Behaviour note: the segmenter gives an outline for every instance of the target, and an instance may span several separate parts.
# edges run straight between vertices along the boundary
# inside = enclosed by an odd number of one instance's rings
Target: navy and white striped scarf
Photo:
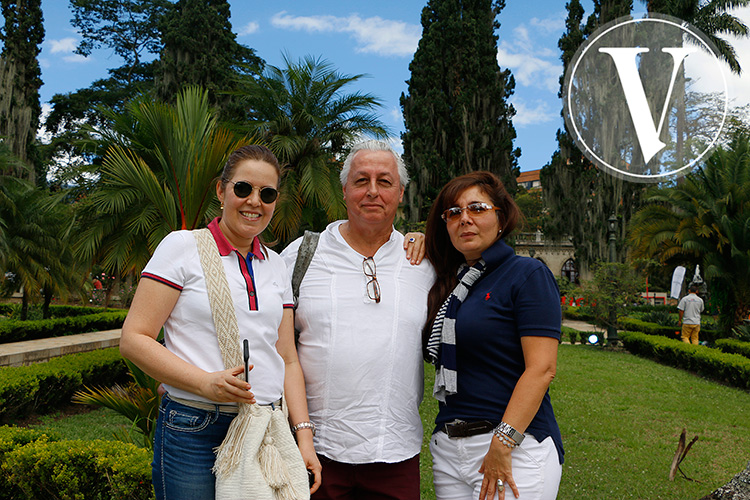
[[[481,277],[486,268],[484,260],[480,260],[471,267],[464,263],[459,267],[458,274],[459,282],[440,308],[433,323],[432,329],[427,346],[427,361],[435,365],[436,369],[435,383],[432,396],[444,403],[446,396],[456,394],[457,390],[456,338],[455,323],[458,309],[465,299],[474,283]]]

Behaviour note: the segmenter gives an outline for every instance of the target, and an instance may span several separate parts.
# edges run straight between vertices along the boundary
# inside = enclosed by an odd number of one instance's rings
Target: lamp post
[[[614,213],[612,213],[608,220],[608,235],[609,257],[609,263],[616,263],[616,247],[617,219]],[[617,334],[616,321],[616,313],[614,305],[612,305],[609,314],[609,318],[607,332],[607,339],[609,344],[614,345],[620,342]]]

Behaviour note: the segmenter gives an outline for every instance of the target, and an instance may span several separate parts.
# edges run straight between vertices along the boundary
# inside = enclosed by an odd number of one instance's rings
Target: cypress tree
[[[163,48],[156,77],[156,91],[159,98],[166,102],[172,102],[180,90],[187,86],[198,85],[207,90],[211,104],[220,107],[224,118],[237,117],[241,111],[234,98],[222,92],[235,89],[237,85],[236,74],[241,73],[259,74],[262,70],[263,60],[256,56],[254,50],[237,43],[230,20],[230,6],[226,0],[179,0],[163,18],[162,31]]]
[[[488,170],[497,174],[511,192],[515,191],[520,151],[512,145],[516,135],[512,120],[515,110],[507,101],[513,92],[515,83],[509,69],[501,70],[497,62],[497,17],[505,5],[504,0],[430,0],[422,12],[422,36],[410,67],[411,77],[408,81],[408,94],[402,94],[400,100],[405,122],[405,132],[402,136],[405,160],[409,168],[412,179],[407,195],[408,221],[414,223],[424,219],[432,201],[444,184],[454,177],[474,170]]]
[[[44,38],[43,17],[41,7],[41,0],[1,0],[0,4],[5,21],[4,27],[0,33],[0,39],[3,43],[3,49],[0,55],[0,134],[7,143],[12,153],[25,165],[34,164],[37,158],[35,147],[35,139],[41,113],[39,90],[42,84],[41,73],[37,57],[41,50],[40,46]],[[23,170],[15,168],[8,172],[0,172],[26,178],[32,182],[36,177],[34,169]]]
[[[639,205],[643,186],[626,181],[600,170],[585,157],[575,145],[567,129],[562,129],[557,132],[558,147],[549,164],[544,166],[540,174],[545,202],[549,210],[549,218],[545,227],[545,235],[551,238],[571,237],[579,267],[585,268],[591,263],[608,258],[608,219],[613,213],[618,217],[619,225],[617,257],[620,262],[625,260],[624,238],[630,218]],[[579,46],[601,25],[621,17],[628,16],[632,9],[632,0],[594,0],[594,11],[583,25],[584,10],[579,0],[571,0],[566,6],[568,13],[565,32],[558,42],[564,67],[567,68]],[[560,76],[560,98],[563,94],[564,76]],[[613,119],[630,120],[629,115]]]

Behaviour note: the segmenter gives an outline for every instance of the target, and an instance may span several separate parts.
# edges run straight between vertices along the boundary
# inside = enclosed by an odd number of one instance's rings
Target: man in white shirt
[[[393,222],[409,178],[403,160],[386,144],[379,141],[368,141],[355,146],[345,161],[341,176],[348,220],[333,222],[321,233],[317,248],[301,283],[294,323],[300,332],[298,353],[305,376],[310,417],[317,427],[315,446],[323,465],[323,483],[312,499],[384,499],[419,500],[419,456],[423,433],[418,410],[423,391],[423,364],[421,352],[421,330],[426,319],[428,291],[434,280],[434,271],[426,261],[418,265],[410,265],[403,248],[403,236],[393,228]],[[281,253],[289,268],[293,268],[301,242],[301,237]]]
[[[679,323],[682,327],[681,337],[683,342],[697,345],[700,329],[701,312],[704,310],[704,301],[697,295],[698,287],[695,285],[690,285],[689,290],[689,294],[683,297],[678,304]]]

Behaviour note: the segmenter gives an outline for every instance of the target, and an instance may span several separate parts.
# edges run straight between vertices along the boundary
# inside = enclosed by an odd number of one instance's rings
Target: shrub
[[[2,466],[5,462],[5,455],[20,447],[36,441],[40,441],[45,442],[58,440],[58,436],[37,430],[16,427],[2,426],[0,429],[0,500],[17,500],[23,496],[22,491],[14,484],[10,480],[10,474],[5,471]]]
[[[562,326],[561,328],[561,332],[563,336],[567,336],[568,339],[571,344],[575,344],[577,340],[579,335],[579,331],[569,327]]]
[[[688,344],[658,336],[637,332],[620,332],[620,337],[626,347],[631,353],[655,359],[662,363],[696,372],[706,377],[730,384],[745,389],[750,389],[750,359],[737,354],[732,354],[704,346]]]
[[[740,340],[734,339],[718,339],[715,344],[716,348],[720,349],[721,351],[729,353],[733,353],[741,355],[747,358],[750,358],[750,342],[745,342]]]
[[[658,335],[674,339],[680,339],[680,335],[681,327],[677,326],[666,326],[659,324],[645,321],[630,317],[618,317],[618,327],[625,330],[642,332],[651,335]],[[701,327],[699,338],[703,341],[714,343],[721,333],[714,330],[708,329]]]
[[[10,418],[27,415],[34,412],[41,413],[48,412],[70,402],[72,395],[85,385],[113,385],[127,380],[127,368],[116,347],[89,352],[62,356],[49,361],[28,366],[0,368],[0,422],[8,421]]]
[[[640,319],[646,322],[659,324],[659,325],[667,327],[678,327],[679,317],[673,312],[661,309],[641,313]]]
[[[48,498],[105,500],[114,498],[153,499],[150,464],[151,456],[148,451],[130,444],[113,441],[67,441],[47,442],[40,439],[7,453],[1,467],[11,483],[19,488],[28,499]]]
[[[0,343],[6,343],[68,335],[103,330],[121,328],[128,311],[120,311],[108,312],[85,315],[44,320],[33,320],[29,321],[11,320],[0,322]]]
[[[587,306],[575,307],[571,307],[569,306],[563,309],[563,316],[568,319],[582,321],[593,321],[595,317],[591,309]]]

